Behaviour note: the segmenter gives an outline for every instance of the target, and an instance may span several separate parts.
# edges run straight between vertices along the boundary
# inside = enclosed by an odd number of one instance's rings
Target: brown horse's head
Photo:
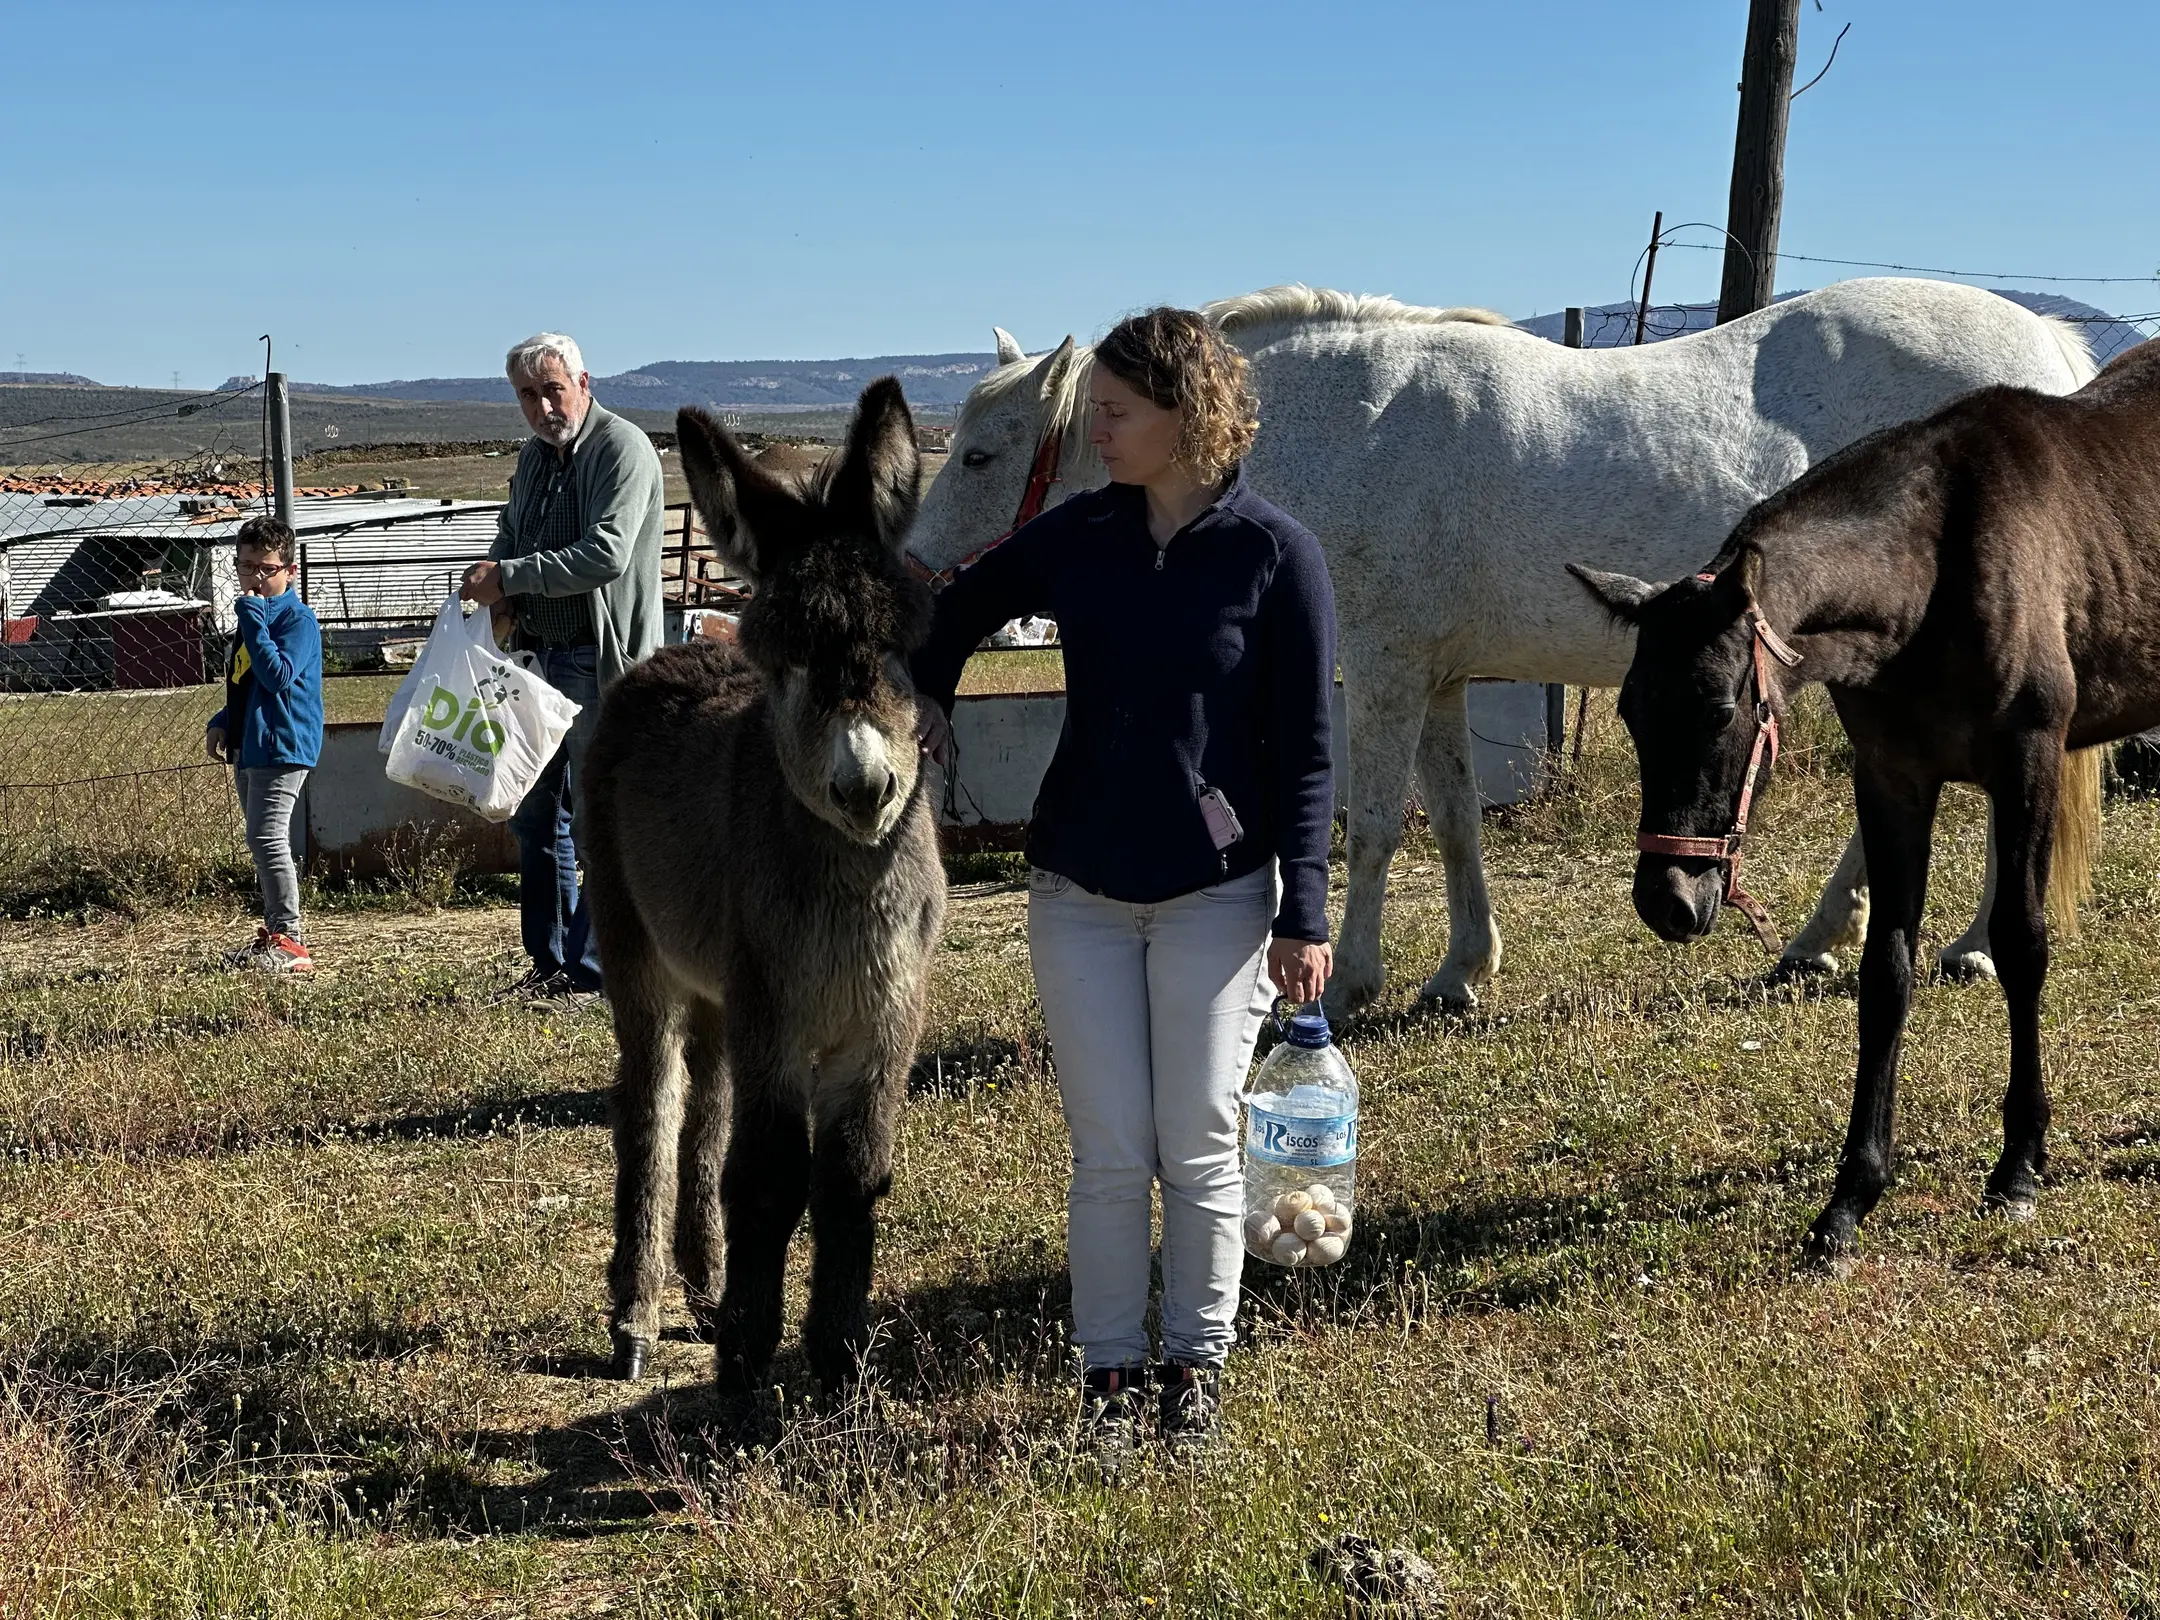
[[[1735,833],[1759,733],[1783,709],[1780,687],[1766,673],[1758,684],[1758,668],[1775,669],[1778,661],[1757,656],[1759,552],[1742,548],[1701,575],[1663,586],[1571,563],[1571,571],[1609,612],[1637,632],[1635,654],[1620,691],[1619,709],[1639,755],[1642,841],[1714,841]],[[1677,944],[1699,939],[1712,929],[1731,877],[1727,862],[1714,853],[1681,854],[1645,847],[1638,857],[1632,894],[1639,917],[1659,936]],[[1764,749],[1753,795],[1758,802],[1768,785],[1773,749]]]
[[[808,475],[775,474],[749,459],[725,428],[701,409],[678,412],[679,448],[692,497],[715,547],[754,581],[755,590],[741,620],[741,648],[770,681],[773,735],[788,787],[808,809],[861,843],[879,844],[894,830],[916,790],[919,764],[913,692],[904,659],[926,634],[931,597],[902,566],[902,544],[917,507],[920,462],[911,418],[897,380],[886,376],[863,390],[844,447]]]

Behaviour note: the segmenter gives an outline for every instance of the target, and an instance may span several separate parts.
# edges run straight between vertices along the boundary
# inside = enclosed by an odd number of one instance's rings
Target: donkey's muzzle
[[[874,834],[879,831],[886,812],[899,792],[899,777],[888,766],[851,776],[846,781],[835,779],[828,790],[836,809],[854,826],[866,833]]]
[[[1720,862],[1705,858],[1645,854],[1639,857],[1633,883],[1633,900],[1639,917],[1656,935],[1670,943],[1690,943],[1708,934],[1713,929],[1724,890],[1724,869]]]

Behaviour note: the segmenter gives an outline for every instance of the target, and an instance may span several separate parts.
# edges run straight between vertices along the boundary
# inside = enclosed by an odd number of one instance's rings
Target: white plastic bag
[[[562,742],[580,708],[529,668],[495,650],[490,614],[483,608],[466,618],[455,595],[446,602],[413,669],[399,688],[384,724],[389,778],[446,801],[466,805],[489,821],[507,821]]]

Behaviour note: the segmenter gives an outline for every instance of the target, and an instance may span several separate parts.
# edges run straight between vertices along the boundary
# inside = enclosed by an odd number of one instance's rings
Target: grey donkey
[[[854,1378],[867,1345],[876,1202],[890,1187],[893,1137],[922,1023],[928,964],[942,926],[945,886],[904,658],[927,631],[931,597],[903,568],[901,545],[917,504],[919,465],[913,426],[899,384],[888,376],[864,389],[844,448],[813,474],[762,471],[712,417],[692,408],[678,413],[680,455],[695,505],[716,548],[755,582],[735,647],[709,643],[664,647],[608,689],[586,760],[587,892],[620,1052],[611,1116],[616,1159],[615,1248],[609,1269],[615,1373],[638,1378],[655,1339],[671,1260],[698,1321],[714,1342],[719,1386],[738,1395],[762,1388],[781,1335],[786,1247],[807,1208],[815,1247],[805,1345],[814,1375],[832,1393]]]

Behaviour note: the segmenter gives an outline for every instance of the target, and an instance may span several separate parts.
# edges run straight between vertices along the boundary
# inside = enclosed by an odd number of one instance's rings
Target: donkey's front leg
[[[1499,967],[1502,949],[1484,874],[1480,838],[1481,806],[1467,713],[1467,685],[1457,685],[1435,694],[1427,712],[1418,758],[1428,820],[1444,864],[1450,919],[1450,949],[1439,969],[1424,983],[1419,997],[1455,1009],[1468,1009],[1476,1005],[1475,987],[1488,981]]]
[[[836,1057],[819,1077],[810,1210],[815,1247],[809,1309],[803,1329],[806,1354],[828,1398],[840,1396],[857,1377],[869,1345],[876,1203],[890,1189],[893,1133],[914,1045],[912,1038],[882,1047],[867,1062]]]
[[[1870,769],[1863,751],[1856,787],[1873,891],[1873,907],[1860,968],[1858,1068],[1852,1114],[1831,1200],[1811,1229],[1806,1250],[1817,1263],[1840,1262],[1856,1249],[1858,1223],[1874,1208],[1889,1182],[1897,1064],[1914,981],[1915,942],[1925,899],[1931,834],[1940,785],[1888,778]]]
[[[806,1107],[809,1079],[798,1061],[787,1061],[772,1034],[731,1041],[729,1059],[734,1095],[732,1128],[721,1184],[726,1234],[725,1287],[713,1320],[716,1379],[723,1393],[747,1394],[763,1386],[781,1335],[786,1250],[808,1201],[810,1164],[809,1122]]]
[[[1428,693],[1422,677],[1384,647],[1371,657],[1347,637],[1343,655],[1348,726],[1347,775],[1347,894],[1333,972],[1324,997],[1327,1016],[1338,1022],[1379,995],[1384,982],[1381,943],[1382,913],[1389,867],[1401,840],[1405,804]]]
[[[610,963],[608,991],[614,1014],[619,1052],[616,1081],[609,1100],[615,1161],[615,1244],[608,1271],[611,1305],[612,1369],[617,1378],[638,1379],[658,1333],[676,1211],[678,1143],[684,1091],[679,1011],[648,962]]]
[[[2024,737],[2009,749],[1999,780],[1990,784],[1999,868],[1989,930],[2000,982],[2008,1005],[2011,1073],[2003,1104],[2004,1149],[1987,1183],[1985,1207],[2017,1220],[2035,1214],[2051,1113],[2040,1052],[2040,1006],[2049,957],[2045,909],[2054,826],[2059,807],[2062,754],[2058,736]]]
[[[678,1152],[679,1182],[674,1252],[676,1268],[683,1280],[687,1305],[702,1329],[710,1336],[725,1278],[722,1173],[732,1116],[732,1095],[725,1054],[724,1014],[714,1003],[698,1000],[688,1009],[685,1048],[687,1094]]]

